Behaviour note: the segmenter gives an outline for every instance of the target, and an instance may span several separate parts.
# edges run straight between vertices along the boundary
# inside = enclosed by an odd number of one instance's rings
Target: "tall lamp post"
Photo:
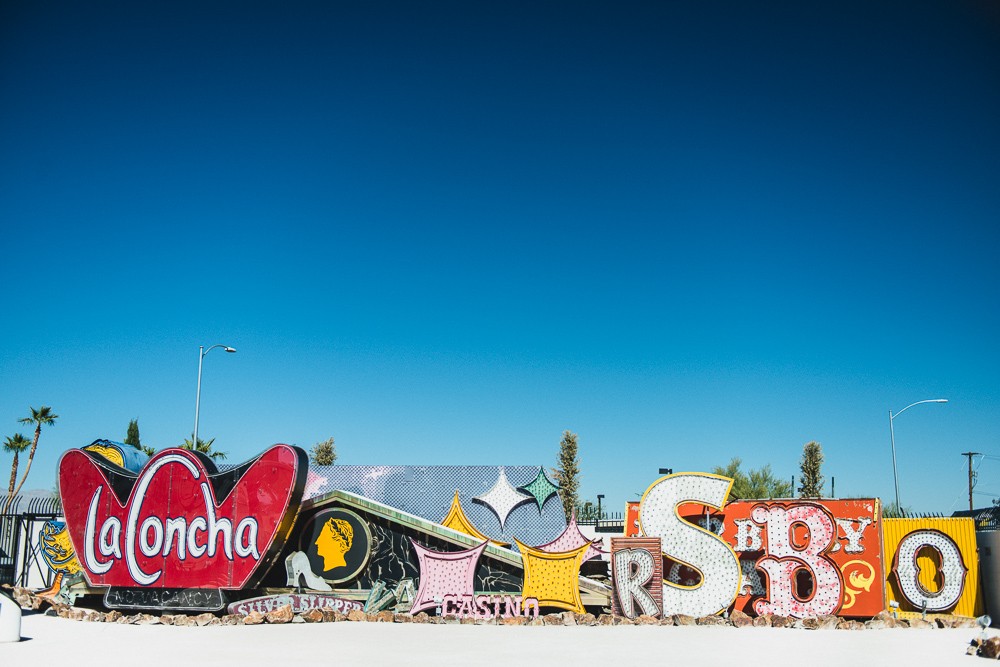
[[[889,410],[889,418],[892,453],[895,494],[895,498],[897,511],[902,511],[900,503],[898,485],[898,480],[896,462],[896,454],[894,441],[893,420],[908,409],[916,405],[927,403],[948,403],[947,399],[926,399],[910,404],[894,414]]]
[[[198,377],[196,399],[196,407],[192,445],[192,449],[197,450],[198,446],[198,432],[201,388],[203,361],[205,356],[212,350],[216,348],[222,348],[228,353],[235,353],[237,349],[221,344],[217,344],[205,349],[203,346],[199,346],[199,354]]]

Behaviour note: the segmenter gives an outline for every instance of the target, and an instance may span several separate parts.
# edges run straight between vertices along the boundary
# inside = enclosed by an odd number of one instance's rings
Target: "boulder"
[[[766,614],[753,618],[753,627],[771,627],[772,623],[772,616],[769,614]]]
[[[413,616],[407,613],[393,613],[393,622],[398,623],[413,623]]]
[[[934,629],[937,627],[936,624],[931,621],[920,618],[909,619],[909,627],[917,629]]]
[[[353,609],[347,613],[347,620],[356,622],[365,621],[367,620],[367,616],[363,610],[357,609]]]
[[[810,617],[801,619],[802,624],[805,629],[815,630],[832,629],[836,629],[839,620],[836,616],[821,616],[819,617]]]
[[[384,610],[378,612],[374,614],[374,618],[370,618],[375,622],[384,623],[386,622],[391,624],[394,620],[394,612],[388,610]]]
[[[635,625],[659,625],[659,620],[653,616],[645,615],[639,615],[635,620]]]
[[[423,612],[419,612],[411,617],[413,623],[420,624],[427,624],[429,621],[429,617],[427,613]]]
[[[571,611],[566,611],[561,614],[563,621],[562,625],[573,626],[577,625],[576,614]]]
[[[778,628],[791,627],[795,620],[789,617],[776,615],[771,615],[771,626]]]
[[[990,659],[996,659],[1000,658],[1000,636],[996,636],[986,639],[980,646],[977,655]]]
[[[726,620],[719,616],[715,615],[711,615],[707,616],[703,616],[696,619],[696,624],[700,626],[713,626],[726,625]]]
[[[597,620],[593,613],[589,613],[576,613],[574,615],[577,625],[581,625],[592,626],[597,624]]]
[[[521,616],[513,616],[509,617],[505,617],[500,620],[500,625],[513,626],[522,626],[527,624],[529,620],[528,618]]]
[[[197,626],[202,627],[212,624],[212,622],[218,620],[214,614],[210,612],[206,612],[193,616],[192,619],[193,624]]]
[[[734,627],[741,628],[751,626],[753,625],[753,619],[747,614],[739,610],[734,610],[730,615],[730,622]]]
[[[290,623],[294,616],[290,603],[278,608],[278,609],[265,613],[265,619],[268,624],[283,624]]]
[[[324,614],[322,609],[314,608],[300,614],[301,617],[305,623],[318,623],[324,621]]]
[[[692,616],[680,614],[676,614],[672,616],[673,620],[673,624],[677,626],[689,626],[697,624],[696,619]]]
[[[243,625],[257,625],[262,624],[265,620],[264,614],[261,612],[255,610],[248,613],[243,619]]]

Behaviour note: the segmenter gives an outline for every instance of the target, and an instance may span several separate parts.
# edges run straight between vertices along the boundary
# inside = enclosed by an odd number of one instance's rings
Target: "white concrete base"
[[[22,612],[20,607],[15,601],[4,594],[0,592],[0,643],[4,643],[19,642],[21,637]]]

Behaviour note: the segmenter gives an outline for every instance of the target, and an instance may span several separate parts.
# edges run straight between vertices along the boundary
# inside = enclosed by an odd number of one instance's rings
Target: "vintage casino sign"
[[[149,608],[215,607],[223,596],[205,593],[196,602],[189,591],[200,589],[238,589],[255,585],[270,567],[291,531],[303,492],[308,466],[307,454],[297,446],[275,445],[254,459],[221,473],[207,456],[183,449],[168,449],[155,454],[137,474],[118,466],[96,453],[77,449],[66,452],[59,463],[59,485],[69,534],[89,585],[110,587],[108,603]]]

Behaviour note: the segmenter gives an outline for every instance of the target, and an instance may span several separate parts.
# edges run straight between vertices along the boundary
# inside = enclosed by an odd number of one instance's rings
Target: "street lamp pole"
[[[198,432],[202,375],[203,363],[204,357],[212,350],[216,348],[222,348],[228,353],[236,353],[235,349],[225,345],[217,344],[210,347],[206,350],[203,346],[199,346],[199,356],[198,375],[196,399],[196,408],[192,444],[192,449],[197,450],[198,444]]]
[[[947,403],[948,399],[926,399],[911,404],[900,410],[894,415],[890,409],[889,414],[890,434],[891,440],[893,468],[895,495],[895,499],[897,511],[902,511],[899,497],[898,480],[896,460],[896,453],[894,441],[893,419],[908,409],[916,405],[927,403]]]

